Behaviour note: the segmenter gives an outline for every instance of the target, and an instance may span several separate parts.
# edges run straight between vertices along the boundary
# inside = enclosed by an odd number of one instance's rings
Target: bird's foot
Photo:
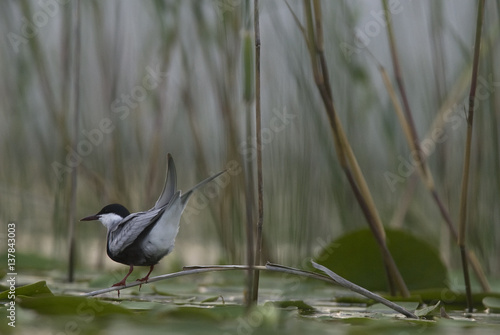
[[[148,275],[142,278],[136,280],[144,283],[148,283],[147,282],[149,278],[149,273]],[[142,285],[141,283],[139,286],[139,290],[141,289]]]
[[[147,282],[149,278],[149,274],[150,275],[154,268],[154,264],[153,266],[150,266],[150,269],[146,276],[140,279],[138,279],[136,280],[142,282],[147,283]],[[142,285],[142,283],[139,287],[139,291],[141,289]]]
[[[137,281],[146,282],[147,283],[148,278],[149,280],[149,275],[146,276],[142,278],[138,279],[137,280]]]
[[[125,286],[126,284],[126,280],[131,273],[132,273],[133,269],[133,265],[130,265],[129,270],[127,274],[121,281],[114,284],[111,286],[114,287]],[[119,298],[120,294],[120,290],[117,290],[118,296]]]
[[[119,282],[112,285],[112,287],[123,286],[127,285],[126,284],[125,278]]]
[[[125,279],[123,279],[123,280],[119,282],[112,285],[112,287],[125,286],[126,284]],[[118,299],[120,296],[120,290],[117,290]]]

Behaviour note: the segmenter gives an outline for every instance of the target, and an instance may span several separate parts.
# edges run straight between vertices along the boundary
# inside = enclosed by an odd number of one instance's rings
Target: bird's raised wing
[[[176,189],[176,180],[177,178],[175,165],[172,156],[168,153],[167,158],[168,161],[166,177],[164,187],[160,196],[155,204],[154,209],[158,209],[165,206],[172,198],[175,193]]]
[[[113,229],[108,234],[108,249],[110,253],[115,255],[118,254],[130,245],[146,230],[151,226],[153,226],[161,216],[167,208],[167,206],[157,209],[153,208],[149,211],[134,213],[128,216]]]

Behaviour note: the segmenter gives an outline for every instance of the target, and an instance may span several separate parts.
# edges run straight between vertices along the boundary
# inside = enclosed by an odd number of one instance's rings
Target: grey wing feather
[[[113,230],[109,232],[108,241],[108,247],[112,254],[116,254],[122,251],[136,240],[143,231],[150,225],[155,223],[158,216],[163,214],[166,207],[158,209],[152,209],[148,211],[135,213],[130,215],[117,225]]]
[[[182,194],[181,199],[183,206],[185,206],[186,205],[188,201],[190,196],[192,195],[194,191],[203,186],[225,172],[227,171],[225,170],[222,171],[202,181],[196,185],[191,189],[184,194]]]
[[[169,152],[167,156],[168,161],[166,177],[164,187],[160,196],[155,204],[154,209],[158,209],[165,206],[172,198],[175,193],[176,189],[176,178],[177,180],[175,164],[172,157]]]

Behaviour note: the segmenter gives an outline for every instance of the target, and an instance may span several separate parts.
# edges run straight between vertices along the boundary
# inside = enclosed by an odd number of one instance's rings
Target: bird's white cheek
[[[107,213],[109,214],[101,214],[99,217],[99,221],[108,229],[110,229],[115,223],[120,222],[123,218],[120,216],[116,214],[112,213]]]

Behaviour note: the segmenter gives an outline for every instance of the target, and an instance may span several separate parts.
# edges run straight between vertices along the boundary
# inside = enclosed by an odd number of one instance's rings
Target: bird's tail
[[[228,170],[224,170],[202,181],[181,196],[181,202],[183,205],[184,206],[186,205],[190,197],[193,193],[194,191],[208,183],[222,174]]]

